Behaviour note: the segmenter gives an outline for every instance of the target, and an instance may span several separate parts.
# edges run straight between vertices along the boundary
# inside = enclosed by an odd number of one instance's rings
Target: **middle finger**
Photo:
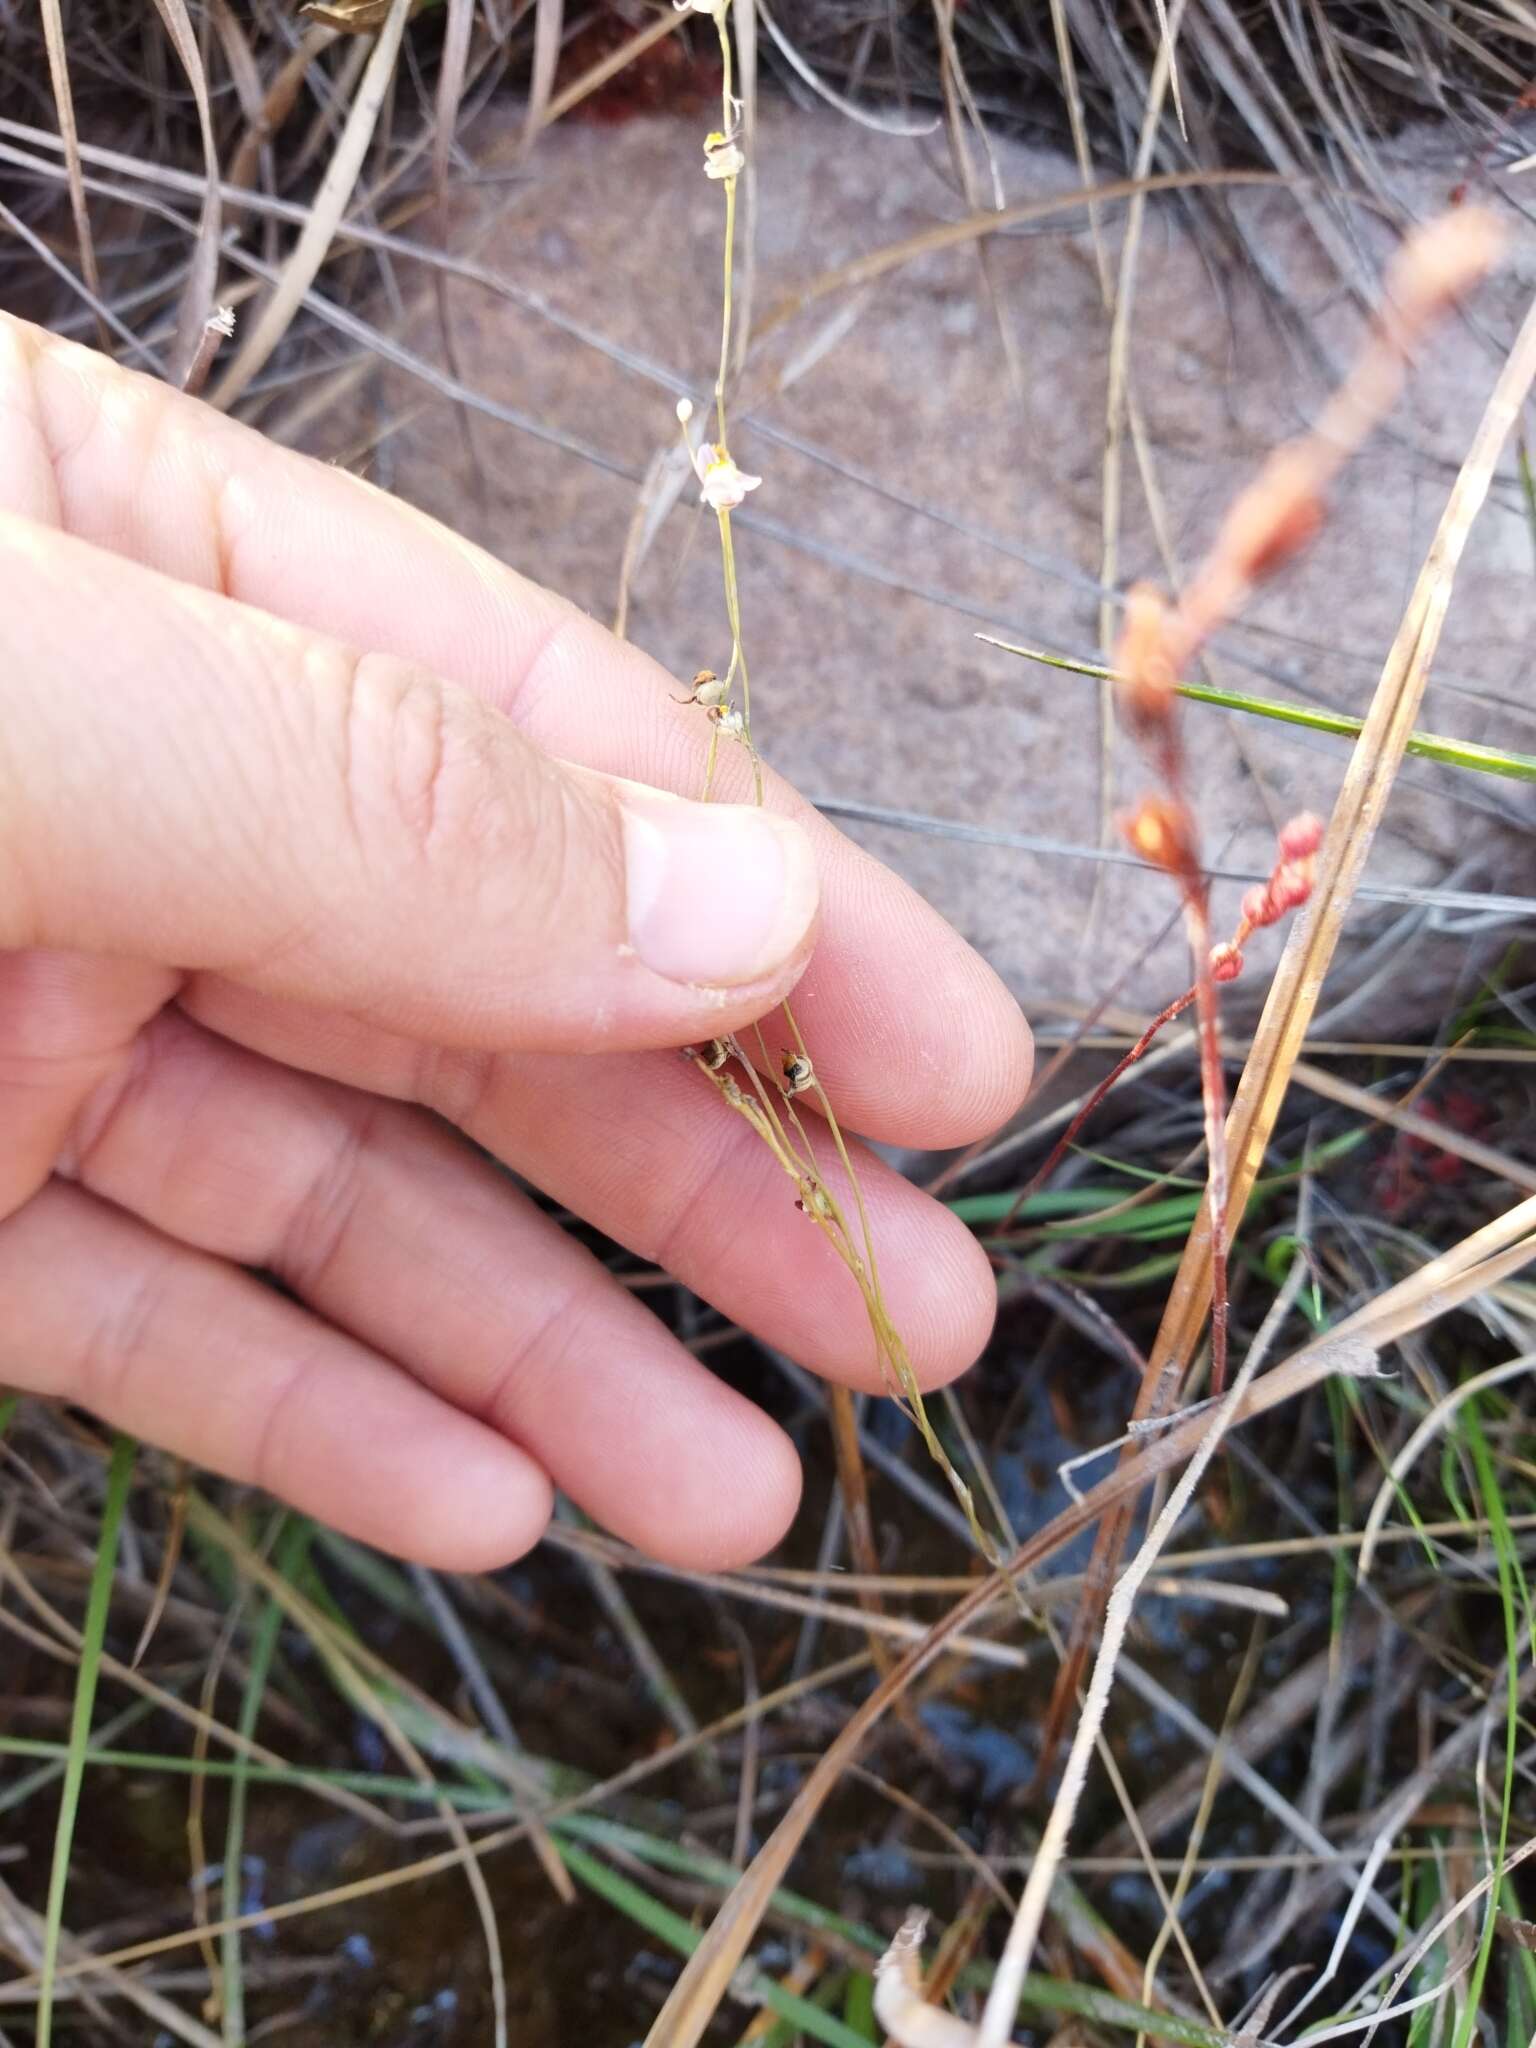
[[[181,1001],[207,1027],[274,1059],[438,1111],[519,1174],[631,1251],[669,1270],[731,1319],[829,1378],[873,1390],[883,1385],[879,1361],[857,1285],[817,1226],[796,1208],[797,1188],[750,1127],[682,1057],[668,1054],[483,1056],[442,1053],[344,1017],[260,997],[214,977],[195,977]],[[965,1225],[854,1141],[850,1143],[890,1313],[924,1385],[942,1384],[970,1366],[989,1336],[997,1303],[991,1265]],[[827,1186],[848,1211],[850,1192],[825,1131],[814,1116],[805,1118]]]

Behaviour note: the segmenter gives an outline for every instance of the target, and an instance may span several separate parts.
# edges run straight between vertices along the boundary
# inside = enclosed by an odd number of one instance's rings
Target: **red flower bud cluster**
[[[1283,826],[1278,836],[1278,858],[1266,883],[1249,888],[1242,901],[1239,923],[1232,939],[1213,946],[1209,958],[1212,979],[1220,983],[1233,981],[1242,973],[1244,962],[1242,947],[1254,930],[1272,925],[1308,900],[1314,883],[1315,857],[1323,839],[1324,825],[1315,815],[1303,812]]]

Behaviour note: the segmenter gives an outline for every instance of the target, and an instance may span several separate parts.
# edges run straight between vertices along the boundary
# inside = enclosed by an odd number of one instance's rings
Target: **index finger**
[[[675,703],[676,682],[648,656],[439,524],[355,478],[282,448],[159,383],[8,316],[0,316],[0,503],[160,570],[364,648],[421,663],[492,702],[549,753],[689,796],[701,793],[709,729],[700,710]],[[1028,1088],[1031,1038],[1015,1001],[993,971],[917,894],[855,846],[770,772],[764,800],[813,830],[822,874],[823,934],[794,1000],[824,1087],[848,1124],[886,1142],[933,1147],[966,1143],[1005,1122]],[[751,774],[743,748],[724,744],[715,793],[730,801],[751,800]]]

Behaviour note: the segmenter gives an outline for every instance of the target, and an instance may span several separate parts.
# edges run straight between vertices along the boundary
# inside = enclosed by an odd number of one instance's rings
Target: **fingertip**
[[[935,1007],[929,1029],[945,1038],[936,1050],[937,1063],[953,1062],[957,1077],[955,1086],[915,1112],[925,1136],[920,1141],[928,1150],[962,1146],[991,1135],[1015,1116],[1028,1095],[1034,1072],[1034,1037],[1021,1007],[1005,983],[981,956],[965,945],[956,978],[963,981],[950,1004]]]
[[[347,1516],[348,1533],[387,1552],[435,1570],[473,1574],[499,1569],[526,1555],[541,1541],[553,1513],[554,1493],[548,1477],[524,1452],[484,1427],[463,1417],[463,1432],[451,1452],[408,1447],[397,1468],[374,1473],[371,1502],[361,1511]],[[326,1516],[340,1519],[334,1498],[324,1507]]]
[[[943,1204],[934,1202],[929,1227],[930,1254],[926,1260],[910,1262],[912,1285],[917,1296],[909,1312],[912,1364],[923,1389],[949,1384],[977,1362],[992,1336],[997,1314],[997,1279],[989,1257],[971,1230]]]
[[[712,1447],[725,1455],[719,1464],[700,1462],[696,1469],[705,1480],[709,1492],[646,1546],[653,1555],[700,1570],[729,1570],[757,1561],[778,1546],[796,1518],[803,1487],[803,1473],[799,1457],[788,1436],[766,1415],[741,1397],[734,1397],[748,1416],[730,1433],[734,1441]]]
[[[872,864],[859,922],[828,923],[794,999],[797,1013],[836,1113],[849,1127],[878,1142],[924,1150],[957,1148],[989,1135],[1011,1119],[1027,1095],[1033,1072],[1033,1038],[1019,1003],[990,965],[921,898]]]
[[[925,1391],[946,1385],[971,1368],[986,1347],[997,1316],[996,1280],[986,1254],[971,1232],[950,1210],[904,1186],[900,1203],[882,1201],[873,1226],[878,1247],[884,1305],[920,1387]],[[862,1309],[844,1297],[841,1313],[826,1318],[818,1348],[804,1360],[828,1376],[869,1391],[889,1391],[889,1377]]]
[[[605,1497],[590,1495],[582,1504],[617,1535],[659,1561],[688,1570],[728,1570],[760,1558],[780,1542],[794,1520],[803,1479],[798,1455],[784,1431],[752,1402],[717,1381],[709,1381],[664,1416],[652,1414],[649,1454],[629,1485],[609,1488]]]

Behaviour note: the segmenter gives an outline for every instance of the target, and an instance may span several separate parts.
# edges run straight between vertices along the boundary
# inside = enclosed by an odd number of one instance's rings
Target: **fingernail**
[[[655,973],[680,983],[733,987],[773,977],[795,956],[811,929],[819,899],[815,861],[808,835],[798,826],[765,810],[745,806],[693,803],[633,783],[621,788],[630,941],[639,959]]]

